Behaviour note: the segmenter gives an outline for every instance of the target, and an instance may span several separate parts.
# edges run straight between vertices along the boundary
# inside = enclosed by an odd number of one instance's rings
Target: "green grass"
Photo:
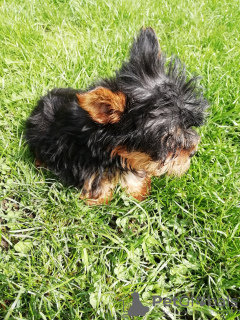
[[[178,0],[167,1],[151,0],[90,1],[64,0],[1,0],[0,5],[0,189],[0,319],[100,319],[122,319],[121,298],[130,301],[130,294],[135,290],[140,293],[141,302],[151,307],[153,294],[171,298],[175,295],[208,296],[218,299],[228,297],[240,299],[240,112],[239,97],[240,75],[240,12],[239,1],[211,0],[190,1]],[[202,83],[206,90],[205,95],[210,102],[208,121],[199,131],[202,138],[198,154],[194,157],[189,171],[182,179],[153,178],[152,194],[144,202],[139,203],[128,197],[119,188],[110,206],[88,207],[79,198],[79,190],[64,187],[51,173],[35,170],[34,160],[23,140],[24,122],[35,105],[38,98],[54,86],[84,88],[93,80],[99,77],[112,75],[126,57],[133,37],[143,25],[155,28],[163,51],[177,54],[186,64],[190,71],[203,76]],[[183,319],[240,319],[239,312],[232,304],[228,307],[211,307],[165,308],[160,304],[151,310],[143,319],[179,319],[181,314]]]

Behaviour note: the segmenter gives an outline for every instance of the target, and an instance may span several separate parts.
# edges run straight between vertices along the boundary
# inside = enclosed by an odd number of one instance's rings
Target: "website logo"
[[[132,296],[132,304],[128,310],[129,311],[121,316],[124,318],[128,318],[131,316],[143,316],[149,311],[149,307],[144,306],[140,300],[138,292],[134,292],[131,296]],[[123,312],[126,312],[124,304],[124,299],[123,302]]]
[[[152,306],[154,307],[161,304],[165,307],[172,306],[179,307],[183,307],[194,306],[194,304],[198,305],[202,307],[206,305],[210,307],[218,307],[223,309],[231,307],[238,308],[238,299],[234,298],[227,297],[226,299],[215,299],[209,296],[205,297],[190,297],[186,295],[177,296],[169,297],[162,298],[161,296],[152,296]],[[135,291],[131,294],[132,298],[132,304],[127,299],[122,300],[122,318],[126,318],[129,319],[133,316],[145,316],[148,311],[149,311],[149,307],[145,306],[140,300],[139,293]]]

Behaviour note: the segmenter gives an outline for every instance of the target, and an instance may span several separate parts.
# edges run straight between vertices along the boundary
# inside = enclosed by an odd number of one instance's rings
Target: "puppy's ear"
[[[121,92],[114,92],[114,94],[111,90],[101,87],[97,87],[97,88],[88,92],[81,94],[77,94],[78,101],[81,108],[88,112],[91,118],[96,122],[102,124],[115,123],[119,121],[124,111],[126,100],[125,95]]]
[[[136,64],[142,67],[146,71],[150,71],[158,65],[161,52],[159,43],[155,31],[151,28],[142,28],[136,40],[135,40],[131,49],[130,56],[130,62],[134,64]]]

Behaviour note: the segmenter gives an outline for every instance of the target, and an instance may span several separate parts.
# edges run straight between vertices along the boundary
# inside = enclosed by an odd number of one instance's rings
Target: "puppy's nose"
[[[194,156],[196,154],[196,150],[195,150],[193,151],[189,154],[189,156],[190,158]]]

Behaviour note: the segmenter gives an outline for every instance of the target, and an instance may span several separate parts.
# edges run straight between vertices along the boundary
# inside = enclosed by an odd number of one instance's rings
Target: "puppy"
[[[195,154],[200,139],[198,135],[192,128],[201,126],[204,121],[204,112],[208,105],[207,101],[203,98],[201,90],[198,86],[196,76],[187,80],[185,68],[177,58],[172,57],[168,65],[164,56],[161,52],[157,37],[152,27],[141,30],[130,51],[129,61],[125,62],[113,78],[103,79],[90,86],[87,90],[63,89],[54,89],[45,96],[41,98],[26,123],[26,139],[36,158],[36,165],[48,167],[64,184],[82,189],[81,198],[86,199],[89,204],[99,204],[106,203],[111,199],[115,185],[119,182],[127,193],[141,201],[149,194],[151,186],[151,176],[159,176],[165,173],[171,175],[180,176],[188,170],[190,165],[190,158]]]

